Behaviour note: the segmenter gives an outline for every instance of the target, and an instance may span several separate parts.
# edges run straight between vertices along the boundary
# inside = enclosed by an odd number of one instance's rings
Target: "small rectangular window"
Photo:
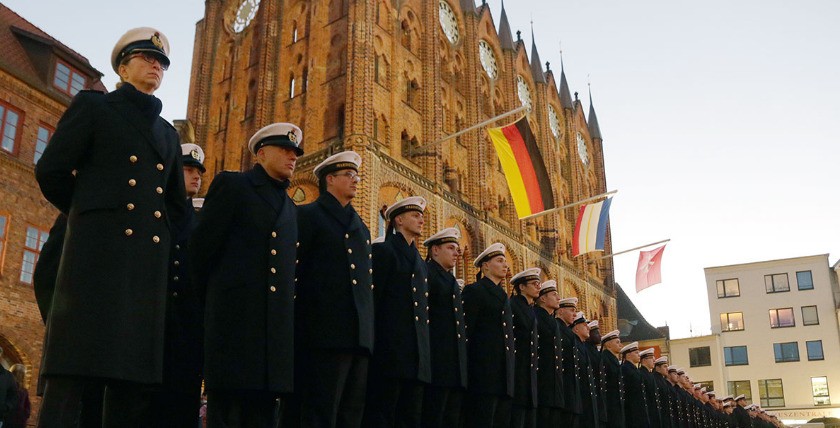
[[[732,313],[722,313],[720,316],[721,330],[725,332],[730,331],[737,331],[744,330],[743,314],[740,312],[736,312]]]
[[[718,297],[721,298],[732,297],[736,297],[740,296],[740,290],[739,281],[736,277],[736,279],[732,279],[718,280],[716,282]]]
[[[795,327],[795,322],[793,308],[780,308],[778,309],[773,309],[769,310],[771,328]]]
[[[813,325],[819,325],[819,319],[818,315],[817,306],[805,306],[801,307],[802,315],[802,321],[804,326]]]
[[[812,341],[806,341],[806,348],[808,356],[808,361],[813,361],[824,360],[824,355],[823,348],[821,340],[816,340]]]
[[[0,213],[0,273],[2,273],[7,239],[8,234],[9,220],[9,215],[6,213]]]
[[[739,380],[735,381],[727,381],[728,389],[728,393],[734,397],[736,397],[743,394],[748,404],[752,404],[751,395],[751,389],[749,380]]]
[[[774,346],[775,361],[776,363],[785,362],[795,362],[800,360],[798,346],[798,342],[787,342],[785,343],[774,343],[773,348]]]
[[[48,238],[49,232],[32,226],[27,226],[22,265],[21,266],[20,281],[27,284],[32,284],[34,269],[44,243]]]
[[[725,365],[727,366],[748,365],[748,354],[746,346],[735,346],[731,347],[724,347],[724,355]]]
[[[802,271],[796,272],[797,284],[799,290],[812,290],[814,287],[813,283],[812,274],[810,270],[808,271]]]
[[[812,392],[814,400],[814,405],[817,406],[831,405],[830,396],[828,386],[827,377],[824,376],[820,377],[811,377],[812,388]]]
[[[781,379],[767,379],[758,381],[760,401],[760,405],[763,407],[785,407],[783,384]]]
[[[785,292],[790,291],[788,278],[788,274],[786,273],[777,274],[765,275],[765,284],[767,293]]]
[[[710,347],[689,348],[690,367],[702,367],[711,365],[710,351]]]
[[[54,71],[53,85],[61,91],[71,96],[75,95],[80,91],[84,89],[86,82],[86,78],[79,71],[60,61],[56,61],[56,67]]]
[[[39,125],[36,137],[36,142],[33,162],[37,164],[44,151],[51,136],[53,131],[49,128],[43,125]]]
[[[18,135],[17,131],[20,125],[21,112],[10,106],[0,102],[0,148],[9,153],[16,154]]]

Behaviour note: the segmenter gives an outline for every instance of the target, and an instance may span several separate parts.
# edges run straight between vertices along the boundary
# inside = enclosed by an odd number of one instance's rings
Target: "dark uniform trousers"
[[[620,363],[613,353],[606,349],[602,349],[601,354],[601,392],[604,397],[606,412],[606,426],[612,428],[625,428],[624,400],[624,381]]]
[[[484,277],[474,283],[464,287],[462,298],[468,337],[468,389],[465,405],[464,421],[467,428],[509,427],[510,423],[512,399],[514,392],[514,340],[512,311],[508,297],[501,286]]]
[[[286,411],[304,427],[360,427],[363,418],[370,356],[373,349],[374,317],[370,233],[351,204],[342,206],[332,194],[324,191],[314,203],[298,207],[298,231],[299,241],[295,308],[296,316],[296,387],[302,408],[296,416],[288,404]],[[295,421],[287,418],[285,426],[296,426]]]
[[[205,300],[204,333],[204,371],[205,387],[208,394],[208,427],[265,427],[264,423],[277,417],[277,408],[294,388],[294,306],[297,229],[296,207],[286,193],[289,182],[272,179],[258,163],[249,171],[242,173],[222,172],[213,180],[204,203],[199,221],[190,241],[190,273],[197,291]]]
[[[570,327],[566,325],[564,321],[558,318],[556,320],[559,329],[562,342],[562,355],[564,386],[564,397],[565,405],[561,415],[561,419],[564,426],[577,427],[582,410],[582,406],[580,378],[580,356],[575,346],[577,337]]]
[[[432,372],[432,383],[425,387],[421,424],[425,428],[460,427],[463,397],[467,382],[466,326],[464,318],[460,287],[452,273],[447,271],[436,261],[428,259],[427,266],[429,290],[430,352]]]
[[[78,421],[84,405],[82,396],[100,393],[103,404],[103,426],[142,426],[151,415],[151,385],[161,382],[167,269],[172,226],[180,224],[187,209],[177,132],[159,116],[162,106],[158,99],[138,91],[129,83],[108,94],[91,91],[80,91],[63,116],[36,168],[36,178],[46,199],[67,216],[67,232],[61,252],[44,345],[43,374],[46,380],[39,418],[39,426],[66,426],[68,421]]]
[[[537,354],[538,338],[538,329],[535,311],[524,296],[518,295],[510,298],[513,313],[515,348],[515,362],[514,395],[511,414],[511,428],[532,428],[536,426],[537,388],[537,376],[538,358]]]
[[[385,242],[374,245],[372,249],[375,314],[375,344],[368,377],[368,392],[363,423],[364,427],[416,427],[420,425],[424,385],[431,381],[428,305],[428,278],[426,266],[413,243],[407,242],[403,235],[398,232],[387,236]]]
[[[538,375],[537,379],[538,389],[537,428],[555,428],[560,426],[563,406],[565,406],[564,391],[562,342],[560,334],[559,326],[552,314],[540,307],[534,309],[537,317],[538,333]]]
[[[625,426],[628,428],[649,428],[650,424],[646,399],[645,389],[640,370],[634,364],[627,360],[622,362],[621,368],[624,382],[625,410]]]

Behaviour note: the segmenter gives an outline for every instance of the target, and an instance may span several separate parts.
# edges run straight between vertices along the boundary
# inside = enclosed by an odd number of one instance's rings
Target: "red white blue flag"
[[[612,197],[597,203],[582,205],[580,209],[575,229],[575,235],[573,241],[573,257],[593,251],[603,251],[604,247],[609,211]]]

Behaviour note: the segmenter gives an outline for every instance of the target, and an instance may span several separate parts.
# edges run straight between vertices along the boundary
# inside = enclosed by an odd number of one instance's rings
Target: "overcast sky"
[[[580,92],[588,113],[587,84],[590,80],[604,143],[608,188],[620,190],[612,203],[611,222],[615,252],[671,237],[663,259],[663,283],[637,294],[634,287],[637,252],[615,258],[616,278],[652,325],[670,325],[673,338],[710,332],[710,325],[703,267],[827,253],[834,264],[840,254],[839,201],[831,186],[838,179],[835,147],[840,143],[840,30],[840,2],[832,0],[709,0],[705,1],[627,0],[508,0],[506,7],[513,31],[519,30],[530,47],[532,16],[540,58],[559,70],[561,40],[566,73],[573,92]],[[109,65],[110,49],[127,28],[152,25],[167,34],[172,46],[172,64],[157,95],[164,101],[163,116],[170,120],[185,118],[195,24],[203,15],[203,0],[125,2],[121,1],[2,0],[5,5],[91,60],[111,89],[116,79]],[[489,1],[498,26],[501,1]]]

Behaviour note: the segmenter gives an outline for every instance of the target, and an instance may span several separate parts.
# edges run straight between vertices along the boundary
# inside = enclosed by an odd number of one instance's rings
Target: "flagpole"
[[[617,193],[617,190],[607,192],[592,197],[559,207],[554,208],[547,210],[542,211],[538,213],[523,217],[519,219],[520,221],[529,219],[555,212],[568,208],[584,204],[591,201],[601,199],[610,195]]]
[[[523,105],[523,106],[486,120],[482,122],[469,127],[444,137],[432,143],[412,148],[409,152],[411,156],[417,151],[436,146],[448,140],[459,136],[476,129],[490,124],[500,119],[520,112],[527,109],[528,107]]]
[[[640,246],[619,252],[607,255],[604,255],[600,257],[587,261],[587,263],[593,263],[603,259],[610,258],[614,257],[614,256],[623,254],[644,248],[659,244],[666,243],[670,241],[670,239],[660,241]]]

